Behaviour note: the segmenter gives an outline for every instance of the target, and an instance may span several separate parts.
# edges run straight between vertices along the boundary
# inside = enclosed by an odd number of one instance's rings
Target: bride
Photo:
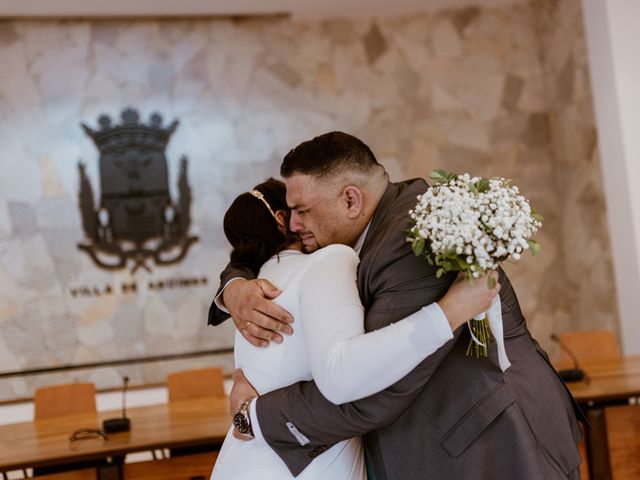
[[[350,402],[373,394],[395,383],[454,336],[452,332],[464,322],[451,323],[445,315],[447,302],[474,302],[478,314],[486,310],[499,289],[488,290],[484,282],[456,281],[443,298],[396,323],[369,333],[364,332],[364,312],[356,286],[356,274],[359,258],[352,248],[342,245],[330,245],[311,254],[302,253],[300,239],[288,230],[289,211],[286,204],[284,183],[270,179],[237,197],[224,216],[224,233],[232,246],[231,260],[250,267],[256,277],[267,278],[284,292],[274,300],[295,318],[295,332],[281,343],[262,348],[254,347],[236,330],[234,347],[236,368],[241,368],[259,395],[301,381],[313,379],[324,396],[335,404]],[[211,480],[286,479],[293,478],[286,466],[265,441],[237,439],[232,426],[226,437],[211,476]],[[325,479],[366,480],[366,474],[360,437],[355,437],[336,444],[321,453],[296,479]],[[291,424],[291,432],[301,444],[309,440]]]

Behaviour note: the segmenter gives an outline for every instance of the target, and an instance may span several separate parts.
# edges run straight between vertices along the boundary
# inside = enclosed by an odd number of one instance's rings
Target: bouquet
[[[510,181],[499,177],[489,178],[473,177],[466,173],[461,175],[435,169],[429,176],[434,185],[423,194],[418,196],[418,204],[410,211],[411,225],[407,233],[407,239],[416,255],[425,257],[429,264],[438,267],[436,274],[439,277],[448,272],[463,272],[468,280],[472,281],[498,268],[499,263],[508,259],[519,260],[524,251],[529,250],[534,254],[539,253],[539,244],[532,238],[541,226],[543,218],[532,210],[528,201]],[[487,345],[493,339],[487,315],[483,314],[468,323],[472,338],[466,355],[487,356]],[[489,277],[488,287],[492,288],[496,285],[493,277]],[[500,319],[500,345],[504,349],[502,338],[502,324]]]

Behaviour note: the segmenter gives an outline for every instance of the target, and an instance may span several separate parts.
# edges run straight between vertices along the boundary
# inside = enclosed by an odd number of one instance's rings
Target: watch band
[[[242,436],[252,439],[254,438],[254,435],[249,414],[249,405],[252,399],[248,398],[243,400],[238,410],[235,414],[233,418],[233,425],[236,432]]]

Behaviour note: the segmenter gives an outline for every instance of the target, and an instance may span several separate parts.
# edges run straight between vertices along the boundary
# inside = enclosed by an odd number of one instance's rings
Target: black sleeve
[[[214,298],[218,297],[221,293],[225,285],[231,280],[235,278],[242,278],[248,280],[255,279],[256,277],[250,269],[240,264],[229,263],[220,275],[220,285],[216,293]],[[208,324],[215,326],[220,324],[230,317],[228,313],[219,309],[214,301],[212,301],[208,315]]]

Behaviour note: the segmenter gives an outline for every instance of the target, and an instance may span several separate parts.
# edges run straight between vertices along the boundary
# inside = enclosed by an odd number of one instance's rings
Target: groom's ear
[[[343,198],[346,204],[347,210],[347,216],[350,220],[359,217],[364,207],[364,196],[361,190],[356,186],[351,185],[346,187],[343,191]]]

